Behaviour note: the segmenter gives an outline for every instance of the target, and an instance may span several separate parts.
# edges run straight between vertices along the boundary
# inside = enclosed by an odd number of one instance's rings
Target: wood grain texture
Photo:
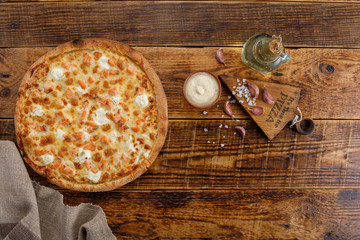
[[[73,2],[5,3],[0,6],[0,47],[41,46],[53,46],[76,38],[95,37],[103,37],[126,42],[133,45],[144,46],[241,46],[248,38],[256,33],[265,32],[272,34],[282,34],[285,45],[296,47],[360,47],[357,31],[360,25],[360,5],[353,3],[315,3],[281,2],[170,2],[166,1],[156,2]]]
[[[106,2],[113,1],[120,1],[118,0],[0,0],[0,3],[12,3],[33,2],[87,2],[102,1]],[[356,0],[327,0],[329,1],[323,0],[246,0],[246,2],[333,2],[331,3],[339,2],[341,3],[346,2],[351,3],[349,2],[353,2],[355,3],[360,1]],[[225,2],[235,2],[239,0],[217,0],[217,2],[221,1]],[[184,0],[181,2],[190,2],[194,0],[192,0]],[[138,2],[146,1],[148,0],[133,0],[136,1],[140,1]],[[209,1],[207,0],[198,0],[198,2],[205,1]],[[179,1],[177,0],[166,0],[169,1]],[[162,0],[157,0],[160,1]]]
[[[231,93],[224,87],[222,97],[219,102],[219,106],[206,110],[209,114],[203,115],[202,111],[189,105],[185,100],[182,93],[182,87],[185,79],[191,72],[201,70],[208,70],[215,73],[233,75],[241,78],[248,78],[271,82],[288,84],[302,88],[299,105],[305,117],[320,119],[360,119],[360,105],[357,97],[360,93],[360,49],[287,49],[291,56],[290,62],[283,64],[276,72],[266,75],[259,74],[242,64],[240,57],[242,48],[224,48],[225,57],[229,67],[225,68],[215,60],[216,48],[174,48],[162,47],[158,48],[142,47],[135,47],[149,60],[161,79],[168,101],[170,118],[192,118],[211,119],[224,117],[229,118],[223,111],[223,104]],[[0,118],[13,118],[17,91],[23,76],[32,63],[51,48],[6,48],[0,50]],[[233,105],[234,114],[240,119],[250,119],[247,113],[238,105]]]
[[[72,206],[87,202],[98,205],[104,209],[109,225],[118,239],[289,239],[360,240],[360,106],[358,97],[360,92],[360,49],[328,49],[333,48],[359,48],[360,6],[357,1],[336,0],[216,1],[161,1],[157,2],[139,1],[58,1],[46,0],[30,3],[19,0],[0,0],[0,116],[0,139],[15,140],[13,114],[18,86],[27,68],[39,57],[54,46],[76,38],[103,37],[126,42],[144,54],[153,66],[161,79],[169,101],[169,133],[163,149],[158,158],[148,171],[136,181],[114,191],[101,193],[83,193],[61,189],[51,184],[27,167],[31,179],[58,190],[64,195],[64,203]],[[286,83],[303,89],[299,104],[305,116],[317,119],[315,132],[308,136],[303,136],[286,127],[271,143],[240,106],[233,105],[234,113],[241,121],[232,121],[224,114],[222,106],[231,92],[224,88],[219,106],[207,110],[207,115],[187,104],[182,95],[182,83],[190,72],[206,69],[217,74],[225,74],[277,83]],[[248,37],[259,32],[281,34],[292,59],[273,73],[265,76],[257,73],[243,65],[240,59],[241,47]],[[225,68],[215,60],[215,50],[224,45],[225,58],[229,68]],[[247,133],[245,143],[240,145],[240,136],[233,134],[235,125],[245,126]],[[307,47],[302,49],[291,49],[287,47]]]
[[[278,136],[270,142],[252,120],[235,121],[227,120],[187,120],[170,120],[169,125],[169,132],[163,148],[158,158],[147,172],[137,180],[120,189],[240,189],[255,188],[260,189],[287,188],[312,188],[316,187],[333,188],[359,187],[360,179],[360,121],[334,120],[316,120],[316,129],[312,134],[306,136],[297,134],[294,130],[287,128],[280,132]],[[13,122],[12,120],[0,120],[0,139],[15,140]],[[235,124],[244,126],[247,132],[244,144],[240,145],[240,136],[234,133]],[[30,171],[31,178],[49,186],[45,179]],[[205,133],[204,128],[210,130]],[[223,127],[219,128],[220,123]]]
[[[360,224],[360,190],[256,190],[234,191],[162,191],[156,190],[143,192],[133,191],[98,193],[81,193],[70,191],[61,191],[64,195],[64,203],[71,205],[77,205],[84,202],[89,202],[101,206],[106,214],[109,226],[118,239],[234,239],[238,240],[249,239],[269,239],[292,240],[296,239],[317,240],[321,239],[328,240],[355,240],[360,238],[359,232]]]

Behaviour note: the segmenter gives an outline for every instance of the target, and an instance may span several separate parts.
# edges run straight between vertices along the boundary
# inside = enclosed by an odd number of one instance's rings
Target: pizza
[[[139,53],[125,44],[105,39],[82,39],[65,43],[48,52],[33,64],[26,73],[19,89],[15,114],[15,124],[17,143],[24,159],[36,172],[45,177],[52,183],[65,188],[82,191],[105,191],[114,189],[135,179],[145,172],[157,157],[164,143],[167,131],[167,100],[158,76],[145,58]]]

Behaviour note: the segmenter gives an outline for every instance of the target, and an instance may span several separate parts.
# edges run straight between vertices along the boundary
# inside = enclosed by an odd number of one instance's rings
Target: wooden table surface
[[[29,2],[0,0],[0,85],[0,139],[15,140],[13,118],[18,87],[27,68],[40,56],[57,45],[77,38],[102,37],[125,42],[144,54],[159,75],[168,98],[169,112],[169,129],[167,138],[160,155],[148,171],[135,181],[114,191],[101,193],[83,193],[57,188],[29,169],[31,178],[62,193],[66,204],[73,205],[88,202],[101,206],[106,214],[108,222],[114,234],[120,239],[293,239],[360,240],[360,10],[359,1],[329,0],[247,1],[172,1],[150,2],[85,1]],[[312,135],[298,135],[293,129],[285,128],[273,141],[268,141],[262,132],[240,106],[232,105],[239,122],[223,117],[223,107],[209,109],[207,115],[189,105],[183,98],[182,87],[184,80],[189,73],[198,70],[219,71],[236,76],[292,85],[303,88],[299,106],[305,116],[315,119],[316,128]],[[251,35],[263,32],[280,35],[292,59],[270,75],[258,74],[241,63],[240,55],[243,44]],[[233,135],[235,125],[243,125],[247,130],[245,143],[241,145],[239,135]],[[223,48],[228,67],[219,64],[214,57],[219,46]],[[219,103],[222,107],[230,92],[223,88],[223,95]],[[218,128],[220,124],[227,124],[230,128]]]

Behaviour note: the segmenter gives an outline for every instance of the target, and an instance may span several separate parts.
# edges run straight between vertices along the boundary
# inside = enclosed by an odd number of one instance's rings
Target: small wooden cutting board
[[[285,126],[289,122],[294,119],[295,113],[298,103],[300,97],[301,89],[299,88],[287,85],[260,81],[256,80],[240,79],[225,75],[218,75],[219,79],[227,86],[237,100],[271,141]],[[254,102],[251,96],[248,103],[247,99],[243,95],[241,98],[236,90],[237,87],[246,86],[246,81],[254,84],[259,87],[259,95]],[[265,103],[263,99],[263,91],[265,87],[268,90],[274,98],[274,104]],[[262,107],[264,110],[264,114],[260,116],[255,115],[250,110],[255,107]]]

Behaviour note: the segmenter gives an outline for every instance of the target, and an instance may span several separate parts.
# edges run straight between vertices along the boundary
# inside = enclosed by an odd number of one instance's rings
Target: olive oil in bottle
[[[266,74],[275,71],[281,64],[286,62],[290,60],[290,56],[286,53],[282,41],[281,36],[278,37],[269,35],[264,33],[260,33],[253,36],[246,41],[242,49],[241,58],[243,63],[253,69],[263,74]]]

